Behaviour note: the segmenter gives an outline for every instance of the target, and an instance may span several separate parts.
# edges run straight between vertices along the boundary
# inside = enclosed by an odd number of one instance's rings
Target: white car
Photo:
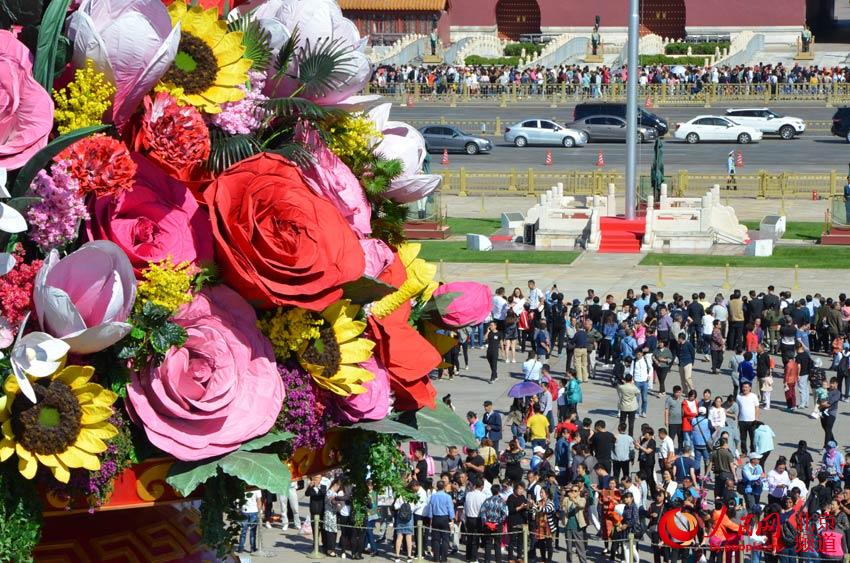
[[[741,124],[753,127],[765,134],[777,135],[783,139],[788,140],[804,133],[806,129],[806,123],[800,118],[781,115],[767,108],[735,108],[726,110],[726,116]]]
[[[585,145],[588,141],[588,137],[585,132],[561,126],[551,120],[539,119],[532,119],[520,122],[505,128],[504,137],[505,141],[521,148],[530,145],[560,145],[567,148]]]
[[[736,142],[740,144],[747,144],[751,142],[756,142],[762,139],[762,132],[753,127],[741,125],[730,119],[721,116],[701,115],[683,123],[678,123],[673,138],[683,140],[690,144],[694,144],[704,141],[725,141]]]

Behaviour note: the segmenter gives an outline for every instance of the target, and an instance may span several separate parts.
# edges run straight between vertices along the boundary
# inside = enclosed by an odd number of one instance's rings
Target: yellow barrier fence
[[[624,177],[622,173],[596,170],[575,170],[560,172],[541,172],[531,168],[496,172],[492,171],[472,170],[462,168],[437,171],[443,178],[442,193],[463,196],[537,196],[560,182],[564,187],[564,193],[568,195],[603,195],[607,193],[607,186],[613,182],[620,196],[623,192]],[[831,197],[842,191],[842,177],[834,170],[823,173],[773,173],[762,170],[755,173],[735,175],[735,185],[730,185],[729,196],[781,200],[784,207],[784,200],[822,198]],[[681,170],[667,177],[668,195],[676,197],[700,197],[716,183],[725,190],[727,186],[727,175],[690,173],[686,170]],[[650,180],[648,176],[640,176],[640,193],[644,195],[649,192]]]
[[[547,103],[554,106],[592,100],[601,101],[625,101],[625,85],[621,83],[585,86],[574,84],[541,84],[522,85],[480,84],[472,87],[466,84],[453,84],[435,87],[427,84],[411,83],[399,83],[381,87],[373,84],[367,86],[365,93],[376,93],[401,103],[435,102],[447,103],[453,107],[458,103],[487,102],[505,107],[509,104],[524,102]],[[744,84],[709,84],[698,88],[691,84],[651,84],[639,87],[639,95],[642,99],[651,98],[654,105],[687,106],[700,106],[709,107],[716,104],[737,103],[769,104],[778,102],[789,103],[816,103],[830,107],[850,102],[850,83]]]

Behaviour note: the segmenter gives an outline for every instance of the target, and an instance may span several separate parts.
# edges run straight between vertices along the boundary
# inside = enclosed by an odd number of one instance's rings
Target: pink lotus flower
[[[114,344],[130,332],[132,326],[126,323],[135,301],[136,281],[130,261],[121,249],[111,241],[96,241],[84,244],[76,251],[61,259],[55,249],[51,251],[35,278],[33,292],[33,303],[40,325],[45,332],[68,343],[73,354],[88,354],[98,352]]]
[[[53,102],[49,94],[34,78],[32,72],[32,57],[30,51],[10,31],[0,30],[0,168],[16,169],[21,167],[39,150],[45,146],[53,126]]]
[[[143,426],[149,439],[156,446],[183,461],[204,459],[236,450],[243,442],[267,432],[273,426],[280,411],[285,393],[275,361],[271,344],[257,329],[255,312],[243,298],[227,286],[217,286],[205,290],[175,314],[174,321],[186,329],[188,338],[183,348],[171,348],[161,364],[142,373],[133,373],[132,382],[128,387],[129,412]]]
[[[437,323],[449,328],[459,328],[483,322],[492,309],[492,293],[486,285],[475,282],[452,282],[441,285],[433,292],[433,302],[436,307],[432,317]]]
[[[331,202],[347,221],[358,235],[367,237],[371,232],[371,208],[361,185],[350,169],[327,147],[315,131],[301,128],[297,133],[297,138],[309,148],[314,157],[314,161],[302,169],[303,174],[307,184],[313,192]]]
[[[372,372],[375,376],[373,380],[364,383],[367,391],[361,394],[345,397],[329,394],[329,404],[336,419],[345,424],[352,424],[367,420],[380,420],[386,417],[390,410],[390,389],[389,376],[387,372],[377,359],[371,358],[366,362],[359,365]]]
[[[427,152],[424,138],[419,131],[405,123],[388,120],[391,104],[387,103],[376,107],[368,113],[369,118],[375,123],[377,130],[383,134],[383,138],[375,148],[375,153],[383,156],[388,159],[400,159],[403,164],[403,171],[400,177],[393,180],[390,188],[383,194],[388,198],[399,203],[410,203],[428,196],[439,187],[441,180],[440,175],[422,174],[422,168]]]
[[[354,95],[363,89],[371,77],[371,64],[364,52],[367,38],[361,38],[353,22],[344,17],[336,0],[257,0],[244,7],[243,11],[252,10],[252,14],[271,35],[271,44],[276,53],[286,42],[296,27],[299,34],[298,49],[305,49],[308,45],[315,47],[322,40],[336,41],[340,47],[348,49],[347,67],[335,77],[336,87],[320,96],[312,98],[314,102],[326,106],[357,106],[379,99],[379,96],[360,96]],[[279,81],[268,80],[265,91],[269,96],[282,97],[291,95],[300,84],[296,79],[287,79]],[[297,67],[293,64],[289,74],[296,74]]]
[[[112,119],[122,126],[141,104],[143,97],[151,90],[170,67],[176,55],[180,38],[180,24],[173,28],[166,8],[160,0],[82,0],[79,8],[69,17],[67,33],[73,45],[73,61],[76,66],[83,67],[87,59],[92,59],[97,69],[104,73],[116,87]]]
[[[137,167],[133,189],[112,195],[97,198],[91,205],[91,218],[86,225],[88,236],[95,240],[109,240],[117,244],[128,256],[137,275],[152,262],[158,262],[170,257],[175,264],[186,261],[196,265],[213,260],[212,232],[208,214],[200,208],[195,198],[184,184],[170,177],[162,170],[140,154],[136,153],[131,156]]]

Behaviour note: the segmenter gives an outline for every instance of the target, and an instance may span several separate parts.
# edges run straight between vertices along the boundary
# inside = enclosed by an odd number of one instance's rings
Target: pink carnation
[[[186,329],[188,338],[183,348],[171,348],[161,364],[142,373],[134,372],[128,390],[130,415],[143,426],[149,439],[155,446],[183,461],[201,460],[236,450],[243,442],[266,433],[272,428],[281,409],[285,393],[275,361],[271,344],[257,329],[255,312],[241,296],[226,286],[215,286],[204,291],[175,315],[174,321]]]
[[[43,170],[39,171],[30,188],[33,195],[43,199],[39,202],[34,204],[27,210],[27,221],[30,227],[28,234],[30,239],[45,251],[62,246],[76,238],[80,222],[88,219],[88,214],[83,200],[78,191],[78,182],[70,177],[60,163],[52,168],[52,176]]]

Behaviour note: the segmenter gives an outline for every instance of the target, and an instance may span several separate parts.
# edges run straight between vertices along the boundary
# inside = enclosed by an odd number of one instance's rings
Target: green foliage
[[[397,288],[373,278],[366,276],[362,276],[361,278],[353,282],[343,285],[343,297],[350,300],[354,303],[363,305],[380,299],[385,296],[395,292]]]
[[[452,445],[472,447],[476,445],[474,437],[470,431],[468,424],[446,405],[438,403],[435,409],[424,408],[417,411],[394,413],[380,421],[358,423],[354,427],[376,433],[387,434],[409,438],[419,441],[444,445]]]
[[[472,251],[468,249],[465,241],[422,241],[422,248],[419,257],[432,262],[442,260],[448,263],[504,263],[507,259],[512,264],[571,264],[581,253],[576,251],[556,251],[538,250],[522,251],[500,250],[485,252]]]
[[[29,26],[39,25],[43,8],[43,0],[0,0],[0,29],[9,29],[12,25]]]
[[[300,37],[299,29],[297,27],[293,29],[292,33],[280,50],[275,60],[275,73],[274,78],[279,79],[283,77],[294,59]]]
[[[95,369],[98,381],[102,386],[111,390],[123,399],[127,397],[127,391],[126,386],[130,383],[131,377],[125,361],[121,360],[119,356],[123,343],[119,343],[100,352],[91,356],[90,363]]]
[[[384,200],[375,205],[377,213],[373,215],[372,228],[374,237],[384,241],[391,246],[397,246],[403,243],[406,239],[403,226],[407,218],[409,210],[405,205],[393,202],[389,200]]]
[[[205,545],[216,550],[218,556],[222,558],[226,556],[238,539],[241,527],[240,523],[242,519],[241,506],[244,501],[247,487],[244,482],[239,479],[226,474],[219,470],[216,474],[207,480],[200,509],[201,519],[202,540]]]
[[[41,535],[42,515],[42,506],[33,486],[19,474],[15,463],[8,462],[0,465],[0,561],[20,563],[32,561],[32,552],[38,543]]]
[[[37,82],[43,86],[47,92],[51,92],[53,83],[55,65],[57,57],[57,48],[62,29],[70,2],[70,0],[52,0],[46,10],[39,27],[37,48],[33,70],[33,75]]]
[[[210,127],[211,150],[207,165],[209,169],[217,174],[222,172],[234,164],[261,152],[262,148],[257,140],[253,135],[247,134],[230,135],[214,127]]]
[[[39,170],[44,169],[50,162],[54,156],[77,141],[90,135],[109,129],[109,125],[101,124],[78,129],[56,138],[39,151],[19,170],[11,194],[14,198],[25,194]],[[48,91],[52,88],[48,86]]]
[[[477,55],[466,56],[464,60],[465,65],[478,66],[517,66],[519,62],[519,56],[499,57],[485,57]]]
[[[251,69],[258,71],[265,71],[268,67],[273,55],[272,49],[270,45],[271,34],[247,12],[229,23],[228,27],[229,31],[235,31],[243,33],[242,43],[245,50],[245,58],[250,59],[252,63]]]
[[[267,152],[278,154],[297,164],[303,168],[313,163],[314,156],[306,146],[296,142],[286,142],[273,149],[268,149]]]
[[[340,41],[327,38],[322,38],[312,45],[309,41],[297,56],[297,76],[291,76],[300,82],[300,90],[309,97],[319,97],[343,85],[349,77],[348,73],[351,67],[350,49]]]
[[[193,281],[193,289],[196,293],[201,291],[206,287],[217,284],[219,281],[219,273],[217,265],[213,262],[203,263],[199,272],[195,277]]]
[[[659,65],[665,65],[672,66],[679,65],[688,66],[686,65],[702,66],[705,62],[705,57],[701,56],[692,56],[672,57],[665,55],[640,55],[640,65],[644,66]]]
[[[503,53],[505,56],[512,57],[520,57],[523,49],[525,49],[527,55],[533,51],[538,52],[542,50],[542,46],[531,42],[515,42],[506,44]]]
[[[185,342],[187,334],[184,328],[170,321],[170,312],[166,309],[147,300],[143,306],[141,313],[134,313],[131,317],[130,321],[134,328],[127,337],[123,339],[116,345],[118,350],[118,360],[131,360],[133,365],[140,369],[152,362],[158,364],[163,360],[166,353],[172,346],[181,347]]]
[[[685,55],[690,47],[693,55],[713,55],[717,47],[721,50],[730,47],[730,41],[721,41],[719,42],[682,43],[671,43],[665,46],[665,54],[670,55]]]
[[[409,497],[410,493],[406,490],[403,476],[406,470],[406,461],[404,455],[398,448],[394,438],[390,435],[363,431],[352,431],[343,445],[343,471],[350,482],[354,484],[352,495],[352,512],[356,525],[361,525],[366,516],[369,499],[369,492],[365,484],[367,477],[372,481],[374,490],[380,491],[389,486],[396,494],[403,497]]]
[[[314,121],[323,120],[329,117],[336,110],[330,110],[319,105],[310,100],[303,98],[270,98],[263,103],[263,107],[271,114],[280,118],[300,118]]]

